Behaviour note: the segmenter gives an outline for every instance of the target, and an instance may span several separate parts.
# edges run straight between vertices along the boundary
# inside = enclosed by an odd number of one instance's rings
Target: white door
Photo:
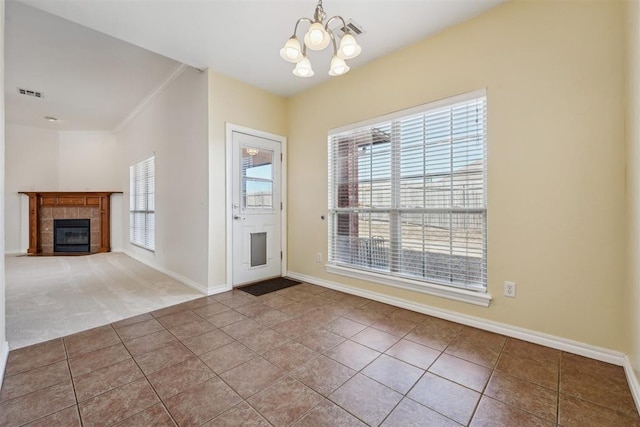
[[[233,130],[232,135],[232,207],[233,285],[235,286],[253,282],[282,275],[281,274],[281,143],[277,141],[251,135]]]

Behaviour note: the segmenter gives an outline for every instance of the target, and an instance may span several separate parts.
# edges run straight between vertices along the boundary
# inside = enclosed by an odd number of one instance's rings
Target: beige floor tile
[[[330,400],[368,424],[376,426],[380,424],[402,399],[402,395],[383,385],[361,374],[357,374],[329,396]]]

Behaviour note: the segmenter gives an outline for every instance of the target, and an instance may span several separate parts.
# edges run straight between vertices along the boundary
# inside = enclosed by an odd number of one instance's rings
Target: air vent
[[[358,25],[354,20],[351,19],[346,22],[346,28],[340,24],[332,29],[333,33],[341,37],[347,32],[347,29],[353,34],[357,36],[362,34],[365,32],[362,26]]]
[[[30,96],[38,98],[43,98],[43,94],[41,92],[25,89],[21,88],[17,88],[19,94]]]

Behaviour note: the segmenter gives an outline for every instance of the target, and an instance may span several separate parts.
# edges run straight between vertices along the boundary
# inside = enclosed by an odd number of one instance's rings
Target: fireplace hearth
[[[52,222],[54,223],[53,243],[54,253],[62,252],[71,253],[89,253],[91,248],[90,241],[90,219],[56,219]]]

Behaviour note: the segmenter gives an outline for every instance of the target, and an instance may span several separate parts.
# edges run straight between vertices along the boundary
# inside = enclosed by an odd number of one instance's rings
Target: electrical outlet
[[[322,263],[322,253],[320,252],[318,252],[316,256],[316,262],[318,263]]]
[[[504,284],[504,296],[515,298],[516,296],[516,284],[515,282],[511,282],[505,281]]]

